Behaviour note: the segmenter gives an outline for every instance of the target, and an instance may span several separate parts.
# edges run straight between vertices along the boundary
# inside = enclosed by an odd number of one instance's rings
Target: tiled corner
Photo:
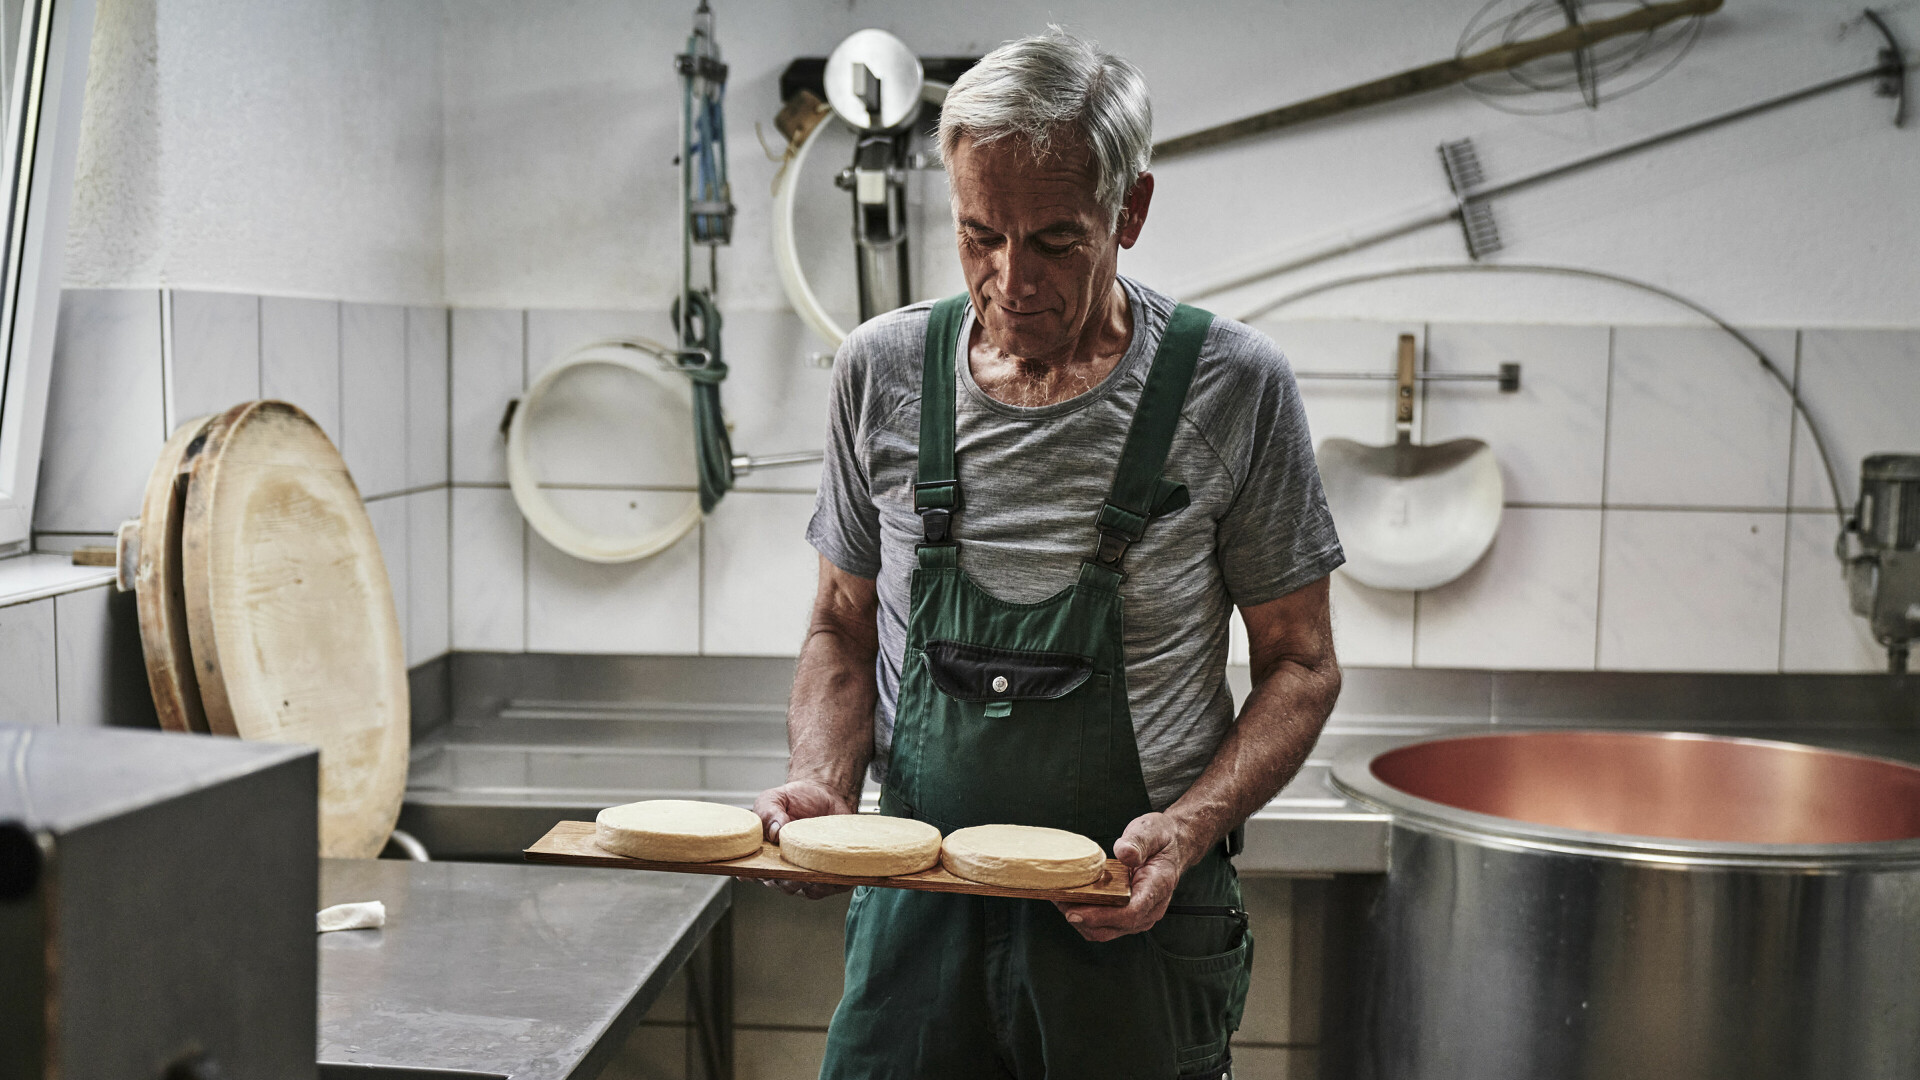
[[[69,289],[62,292],[32,527],[43,532],[113,532],[123,520],[138,516],[147,480],[165,437],[160,293],[152,289]]]
[[[1780,669],[1787,672],[1870,672],[1886,670],[1886,653],[1873,638],[1866,619],[1852,613],[1847,584],[1834,548],[1840,524],[1830,512],[1798,512],[1788,515],[1784,618],[1781,640]]]
[[[509,402],[521,394],[525,385],[525,315],[519,310],[485,309],[454,309],[451,318],[451,380],[450,429],[452,478],[455,483],[504,482],[506,477],[503,437],[498,429]]]
[[[1299,321],[1264,321],[1256,325],[1276,342],[1295,372],[1366,372],[1392,375],[1396,368],[1400,334],[1424,335],[1424,328],[1418,323],[1400,324],[1352,320],[1307,320]],[[1395,433],[1394,412],[1395,392],[1391,381],[1300,380],[1298,384],[1315,445],[1330,437],[1342,437],[1376,445],[1391,442]],[[1421,435],[1424,413],[1415,413],[1415,436]]]
[[[1920,453],[1920,374],[1920,330],[1809,330],[1802,333],[1799,378],[1799,394],[1818,422],[1840,482],[1842,503],[1850,507],[1858,497],[1861,459],[1880,452]],[[1830,487],[1804,420],[1797,419],[1794,452],[1793,506],[1797,509],[1830,509],[1833,504]]]
[[[700,527],[696,527],[672,546],[648,559],[620,564],[592,564],[561,552],[529,529],[527,561],[526,648],[534,652],[696,654],[699,648],[700,586]],[[667,520],[690,496],[680,492],[550,489],[547,494],[560,514],[588,529],[611,535],[639,535]]]
[[[260,351],[260,297],[248,294],[169,290],[168,297],[171,314],[171,413],[167,425],[170,430],[189,420],[221,412],[235,404],[260,397],[261,380]]]
[[[340,303],[332,301],[263,296],[260,303],[261,354],[261,396],[292,403],[307,413],[338,446],[341,440]]]
[[[524,523],[507,489],[489,487],[455,488],[451,492],[451,646],[454,650],[519,652],[526,649],[524,587],[525,558]]]
[[[1754,356],[1729,335],[1715,328],[1629,327],[1614,331],[1606,490],[1606,505],[1702,508],[1786,508],[1791,402],[1783,388],[1761,369]],[[1749,331],[1749,335],[1791,379],[1795,350],[1793,331]]]
[[[1428,329],[1428,371],[1451,373],[1492,373],[1507,361],[1521,364],[1521,388],[1504,394],[1493,383],[1432,381],[1423,385],[1421,396],[1426,408],[1424,439],[1429,444],[1457,438],[1476,438],[1488,442],[1500,464],[1508,502],[1598,505],[1601,501],[1606,434],[1609,331],[1604,326],[1436,325]]]
[[[1602,516],[1598,509],[1507,508],[1489,552],[1459,579],[1419,595],[1415,636],[1416,666],[1521,669],[1592,669],[1595,663]]]
[[[721,388],[736,453],[758,456],[799,451],[817,451],[825,445],[827,412],[832,378],[831,369],[817,366],[810,360],[818,346],[796,313],[785,311],[740,311],[728,315],[724,333],[725,357],[731,372]],[[739,491],[785,490],[810,492],[818,487],[820,465],[779,467],[751,473],[738,479]]]
[[[407,603],[409,614],[407,649],[409,666],[417,665],[447,653],[450,647],[450,603],[449,534],[450,490],[438,487],[405,495],[409,552],[408,558]]]
[[[409,620],[409,564],[408,519],[406,503],[404,497],[389,497],[366,502],[366,508],[386,567],[390,593],[396,613],[403,653],[408,640]]]
[[[1604,517],[1599,625],[1598,668],[1614,670],[1718,671],[1777,671],[1779,656],[1786,514],[1773,513],[1607,510]]]
[[[419,488],[448,482],[448,441],[450,364],[448,347],[449,315],[445,308],[411,307],[405,310],[406,341],[405,346],[407,417],[406,487]]]
[[[1336,570],[1330,577],[1330,605],[1336,654],[1341,664],[1364,666],[1411,666],[1413,659],[1415,593],[1376,589],[1354,582],[1344,571]]]
[[[343,456],[363,497],[372,498],[407,488],[408,421],[409,417],[406,309],[398,306],[345,303],[340,309],[340,346],[342,417],[338,438]]]
[[[55,603],[54,597],[0,608],[0,724],[54,726],[57,722]]]
[[[804,535],[813,507],[813,495],[804,492],[778,493],[736,491],[725,497],[706,521],[703,578],[702,654],[797,656],[807,630],[818,578],[817,557]]]

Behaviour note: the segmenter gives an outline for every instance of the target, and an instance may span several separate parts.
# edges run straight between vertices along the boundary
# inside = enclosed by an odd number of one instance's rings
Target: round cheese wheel
[[[792,820],[781,827],[777,835],[783,859],[805,869],[848,876],[881,877],[918,873],[938,864],[942,837],[936,827],[917,820],[873,814],[843,814]]]
[[[716,862],[748,856],[760,851],[763,833],[761,819],[751,811],[736,806],[687,800],[650,800],[609,807],[596,817],[596,843],[606,851],[634,858],[665,862]]]
[[[1100,879],[1107,858],[1099,845],[1086,837],[1065,830],[1016,825],[985,825],[960,829],[948,835],[942,844],[941,863],[950,873],[967,880],[1004,887],[1032,889],[1053,889],[1079,887]]]

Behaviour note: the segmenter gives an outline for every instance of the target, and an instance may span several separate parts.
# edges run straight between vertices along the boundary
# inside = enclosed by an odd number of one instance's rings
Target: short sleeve
[[[1219,555],[1225,587],[1235,606],[1248,607],[1279,598],[1328,575],[1345,560],[1323,492],[1305,412],[1288,363],[1266,336],[1245,329],[1226,347],[1251,350],[1257,355],[1243,358],[1248,377],[1242,453],[1234,455],[1244,467],[1233,501],[1218,528]]]
[[[814,511],[806,532],[807,541],[824,557],[844,572],[865,578],[877,578],[881,567],[881,534],[879,512],[873,500],[864,425],[871,403],[868,399],[870,363],[862,347],[862,336],[857,333],[843,343],[835,360],[829,404],[825,456]]]

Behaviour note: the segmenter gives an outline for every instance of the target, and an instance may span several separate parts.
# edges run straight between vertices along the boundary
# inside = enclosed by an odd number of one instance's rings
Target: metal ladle
[[[1378,447],[1339,437],[1323,440],[1316,454],[1327,501],[1348,558],[1343,570],[1355,581],[1375,588],[1409,591],[1440,586],[1464,574],[1488,549],[1500,525],[1504,496],[1502,475],[1491,448],[1479,439],[1463,438],[1425,447],[1412,442],[1416,344],[1413,335],[1399,336],[1395,443]]]

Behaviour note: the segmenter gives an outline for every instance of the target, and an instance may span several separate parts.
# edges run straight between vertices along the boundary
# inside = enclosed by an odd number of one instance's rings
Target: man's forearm
[[[810,780],[824,784],[856,805],[872,750],[872,725],[877,696],[874,665],[875,649],[857,632],[828,621],[816,621],[802,649],[789,708],[789,781]]]
[[[1239,716],[1202,775],[1167,811],[1188,841],[1184,855],[1188,866],[1198,861],[1211,847],[1273,798],[1304,763],[1338,695],[1341,682],[1340,671],[1330,652],[1313,664],[1290,661],[1279,663],[1256,684]]]

